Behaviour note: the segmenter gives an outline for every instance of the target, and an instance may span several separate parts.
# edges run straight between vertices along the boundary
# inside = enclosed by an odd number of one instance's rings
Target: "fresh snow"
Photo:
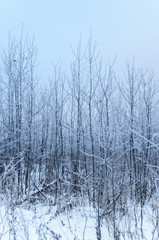
[[[10,205],[4,202],[0,208],[0,239],[3,240],[55,240],[97,240],[96,231],[97,218],[96,211],[88,205],[83,207],[81,206],[66,210],[61,212],[57,210],[57,206],[51,206],[40,203],[30,205],[25,203],[24,205],[18,206]],[[117,228],[120,232],[120,240],[139,239],[155,240],[159,239],[159,227],[157,224],[158,208],[155,204],[156,202],[152,202],[144,206],[143,211],[143,239],[141,235],[141,210],[140,206],[134,206],[130,202],[128,211],[126,215],[122,217],[117,216],[116,224]],[[113,240],[113,230],[111,221],[102,220],[101,230],[102,240]]]

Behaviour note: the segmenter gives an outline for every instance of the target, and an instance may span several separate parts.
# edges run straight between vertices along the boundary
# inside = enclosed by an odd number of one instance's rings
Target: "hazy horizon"
[[[159,1],[142,0],[128,1],[124,0],[120,1],[106,1],[102,0],[96,1],[76,1],[71,0],[65,1],[55,1],[48,0],[44,1],[18,0],[11,1],[7,0],[1,0],[0,8],[1,24],[0,22],[1,34],[0,47],[7,48],[8,33],[17,38],[20,36],[22,26],[24,26],[24,35],[27,34],[31,37],[34,35],[38,50],[38,58],[37,60],[40,64],[40,74],[46,77],[52,74],[52,64],[56,64],[60,60],[64,68],[68,67],[73,58],[70,44],[75,50],[82,35],[83,47],[85,47],[89,38],[90,32],[90,27],[92,30],[93,40],[97,42],[98,48],[103,56],[104,62],[112,62],[117,54],[117,58],[115,68],[122,70],[126,60],[132,62],[134,57],[136,66],[154,70],[156,76],[159,74],[158,66],[159,58],[159,49],[158,45],[159,39],[159,33],[158,29],[159,21]]]

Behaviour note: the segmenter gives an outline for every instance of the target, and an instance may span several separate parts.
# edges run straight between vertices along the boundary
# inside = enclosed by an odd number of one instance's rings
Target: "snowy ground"
[[[11,206],[6,202],[2,203],[0,210],[0,240],[55,240],[96,240],[96,226],[97,222],[96,213],[91,206],[77,207],[73,209],[67,209],[59,213],[56,206],[45,205],[41,203],[29,205],[26,204],[21,206]],[[141,216],[141,211],[140,207],[133,206],[133,204],[130,204],[129,211],[125,216],[121,217],[117,217],[116,224],[116,228],[121,240],[136,239],[140,239],[155,240],[159,239],[158,212],[158,208],[154,203],[152,209],[152,203],[146,205],[143,209],[143,238],[141,235],[141,223],[142,225]],[[102,232],[102,240],[110,240],[114,239],[113,234],[113,224],[109,221],[103,220],[101,228]]]

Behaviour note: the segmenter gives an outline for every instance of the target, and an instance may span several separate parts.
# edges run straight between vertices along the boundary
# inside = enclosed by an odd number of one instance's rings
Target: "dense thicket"
[[[124,211],[124,207],[129,199],[134,199],[143,205],[146,199],[151,198],[157,187],[159,143],[158,92],[158,86],[151,72],[136,68],[134,64],[127,64],[123,76],[116,76],[113,64],[103,65],[95,46],[90,39],[85,52],[82,53],[80,44],[74,53],[74,59],[70,67],[70,73],[67,77],[59,66],[55,66],[53,70],[54,74],[46,88],[39,90],[36,69],[36,48],[32,41],[20,38],[20,41],[10,40],[7,50],[2,53],[0,86],[0,160],[1,182],[1,191],[6,192],[10,191],[18,199],[31,195],[37,188],[51,193],[54,198],[54,203],[65,197],[72,196],[75,205],[80,197],[88,200],[100,209],[99,218],[112,211],[115,220],[116,209]]]

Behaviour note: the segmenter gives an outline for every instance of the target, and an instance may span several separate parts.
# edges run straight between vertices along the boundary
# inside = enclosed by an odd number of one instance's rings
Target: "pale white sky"
[[[1,33],[0,42],[0,47],[7,47],[8,31],[14,36],[18,38],[23,23],[25,32],[28,32],[31,37],[34,33],[36,43],[38,47],[38,61],[41,63],[40,70],[45,75],[51,75],[52,67],[51,63],[56,63],[60,58],[64,66],[68,64],[73,58],[70,46],[70,43],[76,48],[82,32],[83,44],[86,45],[90,32],[90,27],[92,28],[93,38],[98,43],[98,47],[103,55],[106,61],[112,61],[116,54],[118,57],[116,63],[117,68],[124,67],[125,60],[132,61],[134,56],[137,67],[154,68],[155,75],[159,75],[159,0],[55,0],[0,0],[0,29]]]

